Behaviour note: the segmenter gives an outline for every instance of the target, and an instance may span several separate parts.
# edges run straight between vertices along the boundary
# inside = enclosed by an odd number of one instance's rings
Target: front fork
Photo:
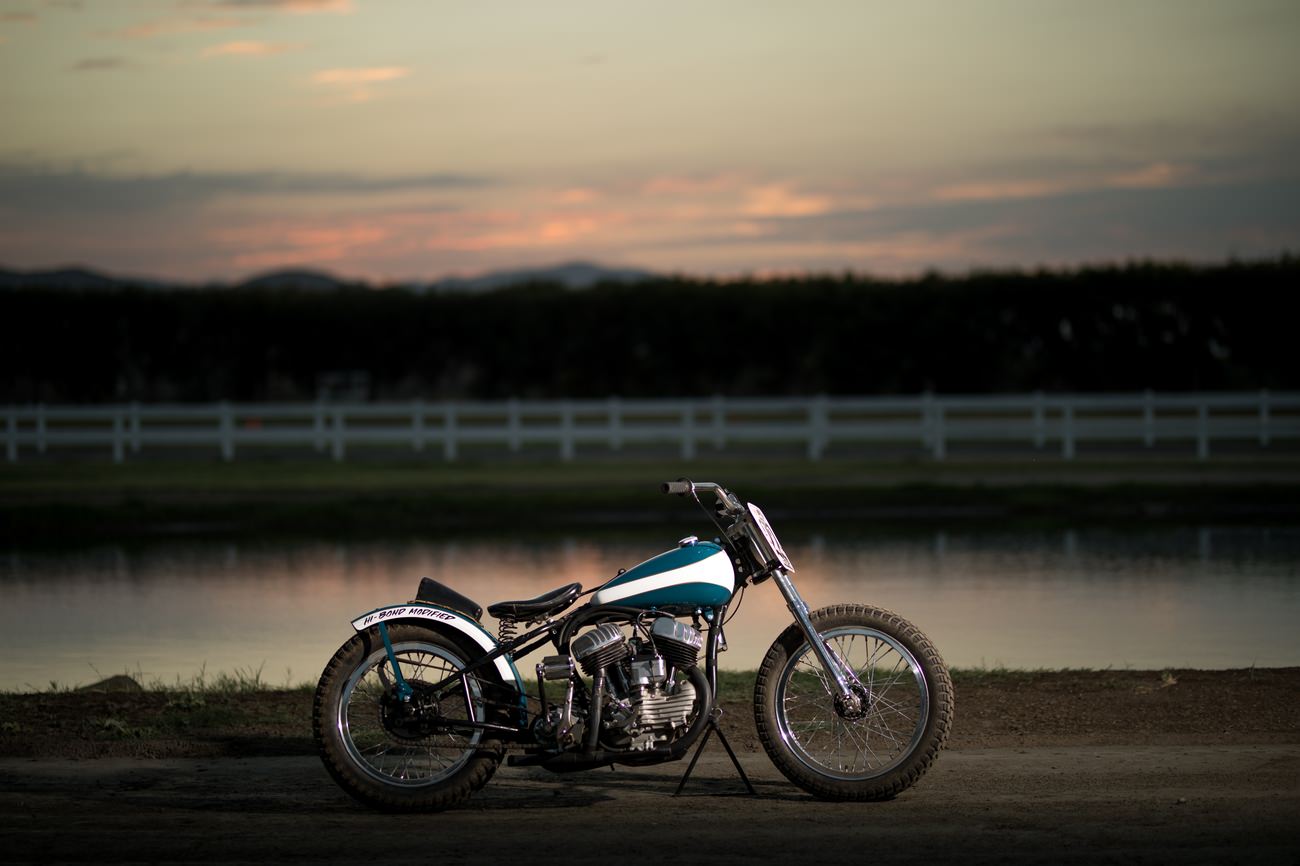
[[[836,683],[839,699],[850,713],[860,708],[861,698],[859,691],[854,686],[860,687],[856,676],[839,654],[823,640],[811,621],[808,608],[786,572],[780,568],[773,570],[773,577],[797,623],[824,669]]]

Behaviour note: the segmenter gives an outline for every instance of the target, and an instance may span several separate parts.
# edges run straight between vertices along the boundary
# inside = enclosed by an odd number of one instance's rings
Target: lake
[[[254,674],[274,686],[314,681],[331,654],[351,633],[349,620],[380,605],[410,600],[423,574],[441,580],[483,604],[533,596],[573,580],[589,588],[674,544],[675,535],[642,531],[592,541],[573,535],[526,541],[480,537],[464,540],[166,542],[52,552],[20,549],[0,553],[0,690],[23,690],[80,685],[125,672],[148,682],[187,683],[199,675]],[[795,529],[783,534],[797,570],[795,580],[811,608],[846,601],[868,602],[903,614],[929,635],[952,667],[1226,668],[1300,666],[1300,527],[1193,527],[1125,532],[1095,529],[1046,532],[937,532],[865,535],[851,531]],[[771,641],[792,620],[771,582],[749,588],[727,633],[730,649],[719,660],[730,669],[755,669]],[[532,660],[518,666],[530,675]]]

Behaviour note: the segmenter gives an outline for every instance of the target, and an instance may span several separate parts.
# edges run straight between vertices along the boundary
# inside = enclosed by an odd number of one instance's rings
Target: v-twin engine
[[[605,623],[574,639],[571,645],[572,656],[586,675],[593,676],[603,669],[607,672],[607,689],[601,715],[602,740],[616,749],[648,750],[670,742],[687,729],[697,702],[696,690],[688,678],[673,674],[695,666],[704,639],[697,629],[667,617],[658,617],[650,628],[648,639],[637,636],[628,638],[617,625]]]

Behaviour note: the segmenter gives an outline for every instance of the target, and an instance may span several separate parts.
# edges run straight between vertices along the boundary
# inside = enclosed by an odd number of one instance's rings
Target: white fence
[[[341,461],[354,448],[387,448],[419,453],[439,449],[444,460],[455,461],[469,448],[551,455],[570,461],[582,454],[667,446],[689,461],[703,448],[721,452],[751,448],[795,447],[815,461],[829,453],[860,453],[874,449],[909,450],[943,461],[954,448],[1051,449],[1068,461],[1089,446],[1178,449],[1208,460],[1214,443],[1266,448],[1276,441],[1300,439],[1300,393],[1235,393],[945,396],[928,394],[899,398],[835,397],[739,399],[607,400],[258,404],[51,406],[8,406],[2,410],[7,461],[64,449],[101,449],[119,463],[146,450],[203,449],[230,461],[246,449],[285,448],[313,449]]]

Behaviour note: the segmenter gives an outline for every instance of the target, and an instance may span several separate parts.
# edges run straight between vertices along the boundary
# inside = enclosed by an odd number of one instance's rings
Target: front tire
[[[404,678],[415,691],[408,703],[395,699],[394,679],[386,650],[376,627],[356,634],[338,650],[325,668],[316,691],[313,709],[313,730],[321,757],[330,775],[348,793],[365,804],[388,812],[437,811],[457,805],[486,784],[499,764],[502,751],[500,740],[489,738],[482,730],[456,729],[445,724],[456,720],[491,721],[495,684],[470,674],[467,689],[459,688],[438,696],[430,687],[463,669],[475,655],[450,637],[418,625],[393,622],[386,627]],[[411,708],[421,706],[418,715]]]
[[[947,669],[933,644],[908,621],[886,610],[863,605],[836,605],[812,612],[809,617],[820,636],[850,665],[861,685],[859,708],[847,708],[836,702],[837,686],[824,670],[798,625],[790,625],[771,646],[760,667],[755,689],[754,708],[759,737],[771,760],[791,782],[822,799],[865,801],[890,799],[917,781],[930,767],[947,739],[953,716],[953,689]]]

